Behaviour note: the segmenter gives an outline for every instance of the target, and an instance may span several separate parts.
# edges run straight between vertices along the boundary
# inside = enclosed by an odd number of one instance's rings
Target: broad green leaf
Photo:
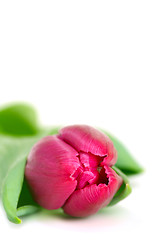
[[[20,217],[32,214],[37,212],[42,209],[38,206],[30,205],[24,205],[26,206],[19,207],[17,208],[17,212],[16,212],[18,217]],[[17,223],[21,223],[21,219],[20,222]]]
[[[138,163],[135,159],[130,153],[127,149],[120,141],[110,134],[105,131],[102,130],[112,141],[113,142],[116,149],[118,153],[118,156],[117,163],[114,165],[121,170],[127,175],[133,174],[137,174],[143,172],[143,169]]]
[[[37,116],[36,112],[31,106],[27,104],[17,103],[18,104],[13,104],[0,109],[0,133],[6,134],[19,136],[32,135],[37,134],[39,130],[39,128],[37,120]]]
[[[112,206],[116,204],[120,201],[127,197],[131,192],[132,191],[131,187],[129,183],[129,181],[126,175],[116,167],[114,165],[112,168],[118,175],[122,177],[123,181],[123,182],[120,188],[117,192],[108,206]]]
[[[17,209],[18,201],[19,197],[23,182],[24,171],[25,163],[24,159],[21,161],[20,161],[12,167],[7,176],[3,184],[2,191],[2,199],[4,208],[7,214],[9,220],[15,223],[21,223],[21,221],[17,216]]]

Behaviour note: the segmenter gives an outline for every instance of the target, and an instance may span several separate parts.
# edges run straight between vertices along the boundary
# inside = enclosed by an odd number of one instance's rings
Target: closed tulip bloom
[[[32,193],[33,197],[38,204],[44,208],[49,209],[57,209],[62,207],[67,214],[77,217],[84,217],[95,213],[100,209],[108,205],[122,184],[122,178],[110,167],[115,164],[117,159],[117,152],[111,140],[103,133],[89,126],[83,125],[73,125],[61,129],[57,135],[49,136],[45,137],[34,145],[28,157],[25,171],[25,175]]]

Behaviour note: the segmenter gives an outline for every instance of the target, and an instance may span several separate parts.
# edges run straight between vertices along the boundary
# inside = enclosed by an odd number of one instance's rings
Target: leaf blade
[[[115,137],[109,133],[105,132],[107,131],[102,130],[112,141],[118,153],[118,158],[116,163],[115,166],[121,170],[127,175],[134,174],[138,174],[143,172],[144,170],[141,166],[132,155],[124,145],[122,142],[121,142]]]
[[[17,213],[17,217],[20,217],[32,214],[37,212],[41,210],[41,208],[36,206],[30,205],[27,205],[17,208],[16,215]]]
[[[7,135],[20,136],[33,135],[39,132],[39,128],[37,117],[37,114],[35,110],[31,105],[23,103],[17,103],[15,104],[11,104],[0,109],[0,133],[7,134]]]
[[[18,218],[16,209],[17,207],[18,200],[20,193],[21,187],[23,180],[23,170],[19,171],[19,167],[20,169],[24,169],[24,162],[18,164],[14,166],[16,167],[13,167],[7,176],[4,182],[2,190],[2,199],[3,205],[7,215],[8,219],[14,223],[21,223],[21,220]]]

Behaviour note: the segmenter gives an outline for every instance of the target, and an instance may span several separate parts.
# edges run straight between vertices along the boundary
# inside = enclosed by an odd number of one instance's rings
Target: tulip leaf
[[[17,210],[17,216],[20,217],[32,214],[38,212],[41,208],[39,206],[29,205],[24,205],[26,206],[18,207]],[[18,223],[21,223],[21,219],[20,222]]]
[[[19,197],[23,182],[24,171],[25,163],[25,157],[22,161],[22,159],[13,166],[7,175],[5,180],[3,184],[2,191],[2,200],[4,208],[7,214],[9,220],[15,223],[21,223],[21,220],[18,218],[17,213],[17,209],[18,201]]]
[[[115,166],[121,170],[127,175],[133,174],[137,174],[143,172],[143,169],[131,154],[127,149],[120,141],[110,134],[102,130],[112,141],[118,153],[118,158],[116,163]]]
[[[0,183],[2,199],[3,205],[9,219],[11,221],[15,223],[19,223],[21,222],[19,218],[17,216],[17,210],[18,202],[23,183],[24,175],[24,171],[26,160],[27,155],[32,146],[37,139],[28,138],[21,138],[21,139],[14,137],[8,137],[1,135],[0,136],[0,167],[1,165],[0,172]]]
[[[123,181],[123,182],[120,188],[117,192],[108,206],[112,206],[116,204],[120,201],[127,197],[131,192],[132,191],[131,186],[130,187],[129,181],[127,177],[121,170],[114,166],[112,168],[118,175],[122,177]]]
[[[31,106],[27,104],[17,103],[18,104],[13,104],[0,109],[0,133],[6,134],[19,136],[32,135],[38,133],[39,129],[36,112]]]

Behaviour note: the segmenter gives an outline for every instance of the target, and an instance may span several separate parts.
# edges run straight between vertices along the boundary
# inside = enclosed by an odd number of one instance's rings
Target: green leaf
[[[122,177],[123,181],[123,182],[120,188],[117,192],[108,206],[112,206],[116,204],[120,201],[127,197],[131,192],[132,191],[131,187],[129,183],[129,181],[126,175],[116,167],[114,165],[112,168],[118,175]]]
[[[37,212],[42,209],[38,206],[28,205],[27,205],[17,208],[17,216],[20,217],[32,214]]]
[[[13,104],[1,109],[0,112],[0,133],[5,134],[13,135],[18,136],[33,135],[38,133],[39,132],[39,128],[37,120],[37,116],[36,112],[31,106],[27,104],[17,103],[18,104]]]
[[[20,223],[21,221],[17,216],[17,209],[19,198],[21,191],[23,183],[24,175],[24,169],[27,155],[34,142],[32,139],[28,139],[20,138],[22,139],[12,137],[8,137],[0,135],[0,167],[1,165],[0,172],[0,183],[2,199],[3,205],[6,212],[9,220],[15,223]]]
[[[143,172],[143,169],[131,154],[127,149],[120,141],[110,134],[105,131],[102,130],[112,141],[118,153],[118,156],[117,163],[114,165],[121,170],[127,175],[133,174],[137,174]]]

